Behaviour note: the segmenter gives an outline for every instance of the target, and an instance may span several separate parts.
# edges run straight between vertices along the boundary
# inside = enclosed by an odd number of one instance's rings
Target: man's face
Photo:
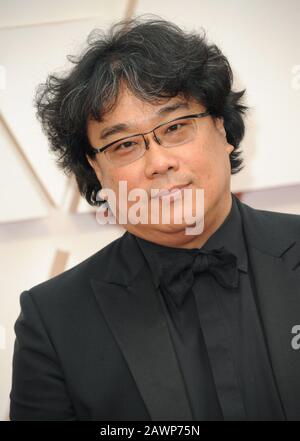
[[[192,191],[192,212],[196,215],[196,189],[204,189],[204,231],[219,217],[222,221],[226,210],[230,194],[230,164],[229,155],[234,147],[227,143],[222,119],[213,120],[210,115],[197,120],[197,135],[192,141],[178,146],[168,148],[157,144],[151,133],[145,136],[149,142],[149,148],[142,157],[129,164],[121,166],[116,166],[109,162],[104,153],[98,153],[94,161],[87,157],[90,164],[93,168],[103,188],[109,188],[115,192],[117,205],[116,207],[118,220],[119,181],[126,181],[128,194],[132,189],[138,188],[146,191],[149,199],[149,211],[151,206],[151,189],[161,189],[186,184]],[[104,121],[100,122],[89,120],[87,126],[87,135],[92,146],[98,148],[124,137],[147,132],[160,124],[182,116],[202,112],[206,110],[203,106],[193,99],[186,100],[181,96],[160,100],[158,104],[149,103],[139,99],[129,91],[126,87],[122,87],[115,107],[104,116]],[[144,239],[160,243],[178,244],[185,241],[184,237],[187,224],[182,220],[181,224],[175,223],[173,214],[169,224],[164,224],[160,215],[158,224],[147,224],[141,223],[134,225],[129,222],[124,226],[127,230]],[[100,139],[100,133],[105,129],[120,123],[124,123],[131,127],[123,131],[112,135],[104,139]],[[158,115],[157,112],[176,103],[184,103],[184,105],[172,111]],[[129,209],[135,202],[131,201],[127,204]],[[174,241],[174,237],[178,237],[178,242]]]

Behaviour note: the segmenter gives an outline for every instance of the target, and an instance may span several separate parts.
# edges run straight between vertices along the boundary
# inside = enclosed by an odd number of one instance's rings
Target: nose
[[[172,148],[164,147],[157,142],[154,136],[148,135],[147,138],[145,136],[146,150],[144,155],[145,167],[145,173],[148,178],[152,178],[154,176],[158,174],[163,174],[173,168],[175,172],[179,167],[179,161],[173,151],[172,153]]]

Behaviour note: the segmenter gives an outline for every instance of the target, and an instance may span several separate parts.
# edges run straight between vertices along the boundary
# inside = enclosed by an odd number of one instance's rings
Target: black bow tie
[[[239,277],[237,266],[237,256],[228,251],[224,246],[218,249],[209,250],[193,249],[174,249],[158,251],[159,261],[161,269],[161,277],[160,279],[162,287],[169,292],[178,306],[180,307],[184,301],[186,295],[192,287],[194,282],[194,275],[208,270],[223,287],[234,288],[238,287]]]

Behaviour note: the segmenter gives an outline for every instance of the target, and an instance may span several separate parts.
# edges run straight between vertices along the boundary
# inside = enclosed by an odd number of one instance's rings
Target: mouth
[[[168,188],[164,188],[159,190],[157,189],[151,189],[151,197],[154,198],[161,198],[170,196],[175,197],[175,196],[180,194],[184,189],[189,188],[190,188],[191,182],[190,182],[186,184],[176,185],[172,186]]]

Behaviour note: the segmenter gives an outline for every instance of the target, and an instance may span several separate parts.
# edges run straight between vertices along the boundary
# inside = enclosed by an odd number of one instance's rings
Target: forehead
[[[200,105],[195,99],[186,97],[182,94],[178,94],[177,96],[170,98],[158,98],[150,102],[142,99],[134,94],[126,87],[122,87],[113,108],[103,116],[103,124],[135,121],[142,123],[151,120],[161,119],[167,114],[177,110],[175,105],[179,104],[178,106],[178,110],[191,108]]]
[[[189,98],[181,94],[171,98],[158,98],[153,101],[149,102],[138,97],[126,87],[121,87],[116,101],[111,109],[103,115],[101,121],[88,120],[87,131],[91,141],[97,145],[100,143],[104,145],[118,138],[122,138],[140,132],[145,132],[165,121],[171,120],[177,117],[192,113],[196,113],[205,110],[204,107],[193,98]]]

